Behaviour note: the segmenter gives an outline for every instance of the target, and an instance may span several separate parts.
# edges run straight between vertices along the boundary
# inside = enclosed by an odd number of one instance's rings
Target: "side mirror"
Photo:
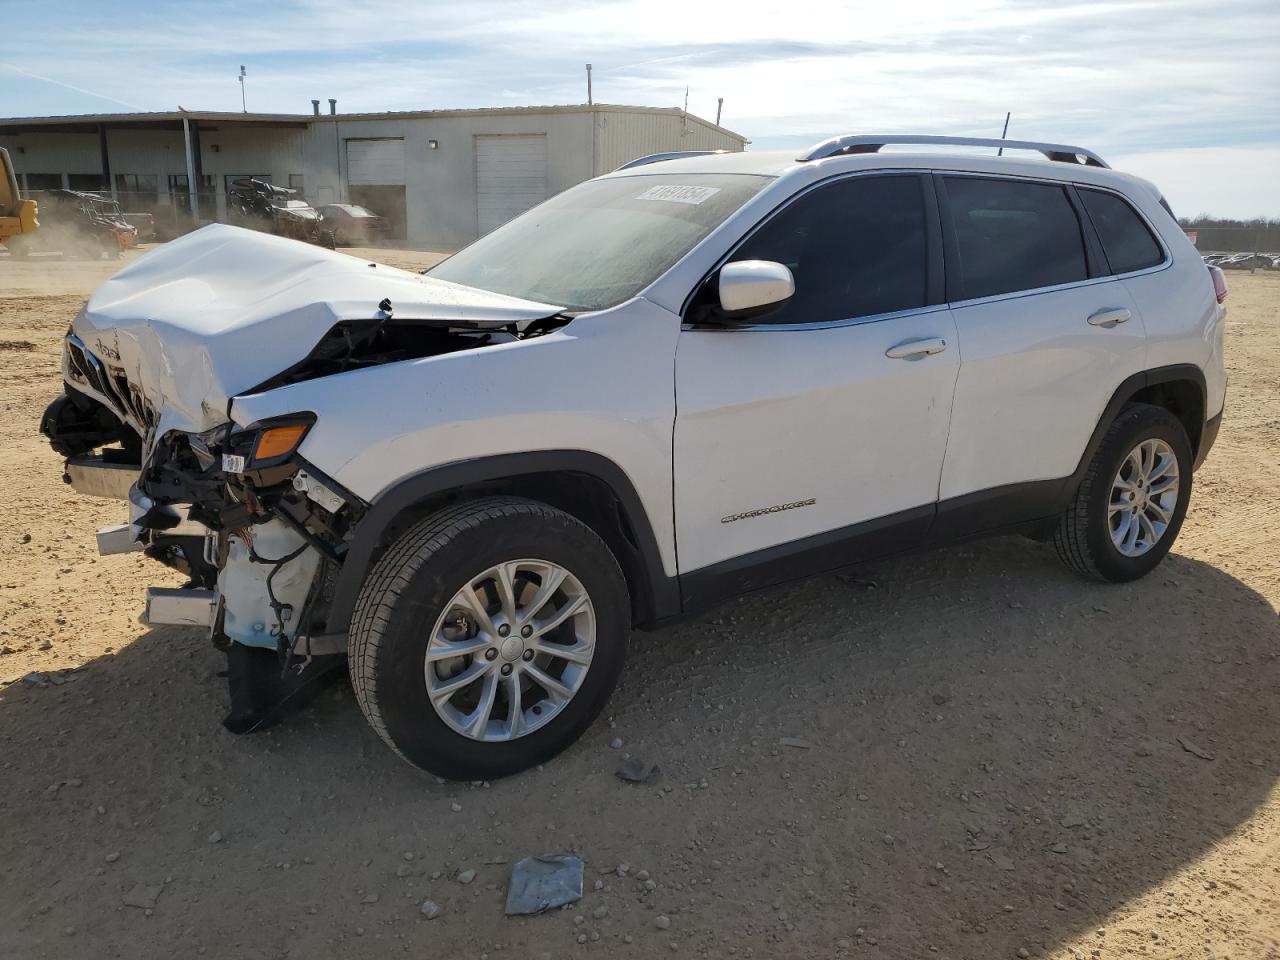
[[[720,269],[718,282],[719,304],[726,318],[735,320],[747,318],[788,300],[795,292],[794,278],[789,268],[781,263],[759,260],[729,262]]]

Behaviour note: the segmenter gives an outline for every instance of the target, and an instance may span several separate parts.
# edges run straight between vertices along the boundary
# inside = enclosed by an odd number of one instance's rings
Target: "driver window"
[[[830,322],[923,307],[926,301],[926,223],[922,183],[918,175],[853,177],[811,190],[777,213],[731,257],[733,261],[758,259],[781,262],[791,269],[796,283],[793,298],[753,322],[782,324]]]

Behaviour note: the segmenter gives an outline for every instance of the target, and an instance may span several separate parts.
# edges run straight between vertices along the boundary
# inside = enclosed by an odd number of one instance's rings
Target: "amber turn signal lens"
[[[309,424],[291,424],[264,429],[259,436],[254,451],[253,460],[261,460],[272,459],[292,452],[300,442],[308,428]]]

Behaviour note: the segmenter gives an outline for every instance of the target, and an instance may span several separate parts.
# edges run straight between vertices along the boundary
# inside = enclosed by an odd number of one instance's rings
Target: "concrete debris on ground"
[[[123,903],[128,906],[149,910],[154,908],[163,890],[163,885],[150,885],[142,883],[138,883],[124,896]]]
[[[568,854],[548,854],[520,859],[512,867],[505,910],[507,915],[534,915],[580,900],[583,895],[583,862],[579,857]]]
[[[620,764],[615,773],[618,778],[626,782],[641,783],[650,780],[659,769],[656,763],[637,757],[629,757]]]
[[[1215,755],[1200,747],[1192,741],[1183,737],[1178,737],[1177,741],[1182,746],[1183,750],[1199,758],[1210,761],[1215,759]]]

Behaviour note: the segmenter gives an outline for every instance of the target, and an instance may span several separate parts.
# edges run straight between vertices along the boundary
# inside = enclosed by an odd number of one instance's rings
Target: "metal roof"
[[[683,111],[677,107],[654,107],[610,104],[566,105],[391,111],[364,113],[260,113],[190,110],[102,114],[0,118],[0,129],[17,128],[79,127],[96,129],[100,126],[179,126],[184,119],[225,124],[305,125],[316,123],[359,121],[437,119],[472,116],[525,115],[595,112],[682,115]],[[745,142],[746,137],[692,114],[688,114],[689,122],[699,124]]]

